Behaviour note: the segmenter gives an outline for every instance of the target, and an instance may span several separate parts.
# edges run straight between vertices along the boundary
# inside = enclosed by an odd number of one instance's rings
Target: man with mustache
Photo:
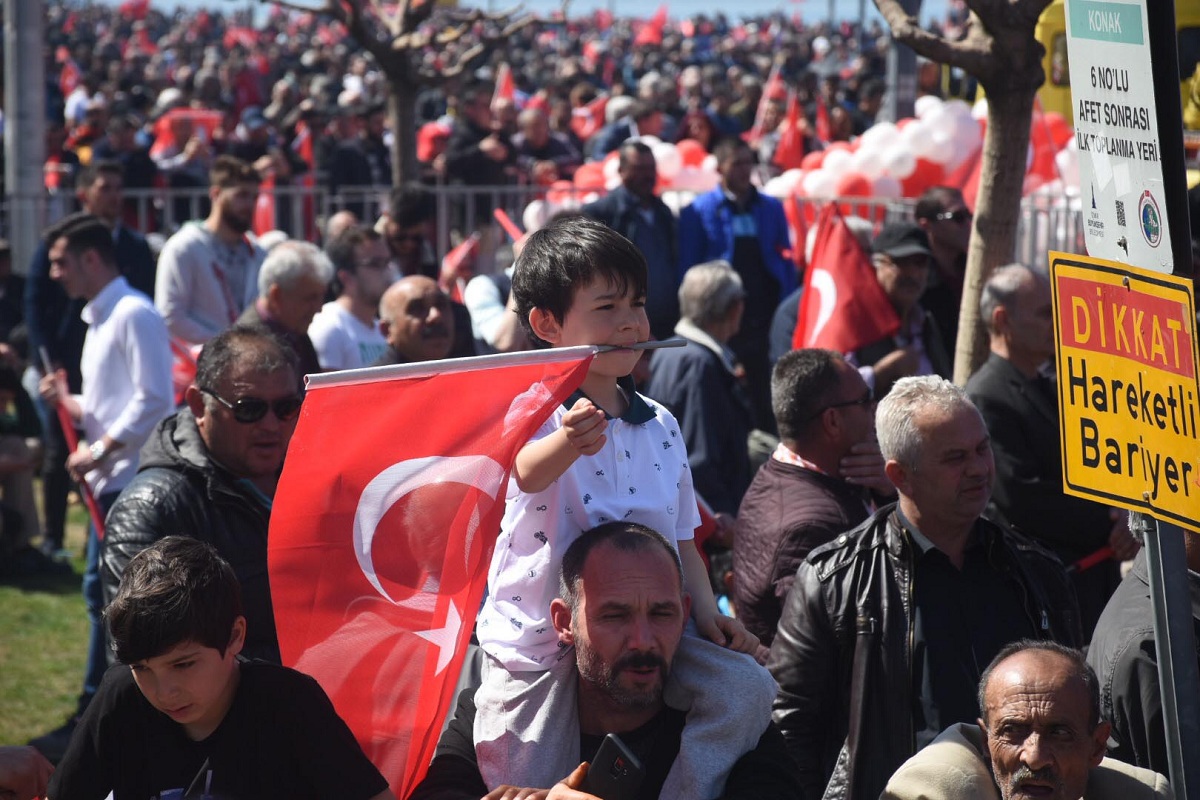
[[[205,220],[186,224],[167,241],[160,256],[155,291],[155,304],[166,321],[171,337],[187,345],[200,345],[235,322],[246,307],[253,303],[258,293],[258,273],[266,252],[246,236],[252,225],[260,178],[252,166],[232,156],[219,156],[210,171],[211,212]]]
[[[932,261],[928,235],[914,223],[899,222],[885,225],[872,243],[872,261],[878,281],[900,320],[900,327],[897,333],[860,349],[852,355],[864,378],[879,398],[885,396],[897,379],[905,376],[934,374],[949,378],[953,366],[935,320],[919,303],[926,286]]]
[[[980,714],[976,694],[983,667],[1008,643],[1023,639],[1051,639],[1077,646],[1081,641],[1076,598],[1059,561],[1036,544],[981,517],[990,499],[994,470],[990,438],[981,416],[962,389],[937,376],[903,377],[877,406],[876,429],[887,475],[898,491],[899,502],[883,507],[860,525],[813,551],[799,568],[785,605],[767,665],[781,685],[773,714],[800,769],[804,798],[877,798],[889,777],[903,762],[953,723],[974,721]]]
[[[1018,641],[1004,648],[984,671],[978,692],[981,715],[977,726],[966,722],[951,726],[928,747],[906,762],[890,780],[880,800],[947,800],[967,797],[982,800],[1080,800],[1147,800],[1172,797],[1166,778],[1151,770],[1135,767],[1104,756],[1111,725],[1101,718],[1099,680],[1080,651],[1050,642]]]
[[[689,614],[690,598],[683,590],[681,563],[672,545],[654,530],[636,523],[609,522],[585,532],[563,554],[559,596],[551,603],[550,616],[560,642],[562,658],[574,657],[577,667],[581,759],[591,761],[606,734],[615,733],[640,762],[643,773],[639,785],[631,788],[627,797],[656,798],[677,754],[687,715],[667,686],[672,662]],[[454,719],[443,735],[427,776],[411,796],[411,800],[467,800],[533,797],[596,800],[587,790],[585,763],[552,787],[540,789],[485,785],[478,769],[473,738],[474,688],[462,692]],[[756,748],[742,757],[729,773],[722,797],[795,798],[799,788],[778,730],[769,723]]]
[[[451,301],[434,280],[422,275],[409,275],[392,284],[384,294],[380,303],[381,330],[388,343],[388,350],[373,365],[380,366],[444,359],[450,355],[455,336],[455,321],[451,309]]]

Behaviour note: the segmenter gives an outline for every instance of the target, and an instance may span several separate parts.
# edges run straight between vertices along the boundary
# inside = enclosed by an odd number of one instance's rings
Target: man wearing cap
[[[927,234],[916,224],[905,222],[886,224],[872,243],[872,261],[878,281],[900,320],[898,333],[861,348],[852,355],[864,378],[878,397],[885,396],[899,377],[935,374],[950,378],[952,363],[936,323],[919,302],[926,285],[931,264],[931,252]]]

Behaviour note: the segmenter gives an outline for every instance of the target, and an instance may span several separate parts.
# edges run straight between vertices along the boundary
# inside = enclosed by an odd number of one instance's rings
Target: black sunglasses
[[[815,418],[830,409],[854,406],[869,406],[876,403],[876,399],[873,390],[868,388],[865,394],[861,397],[853,400],[830,404],[810,415],[809,419]]]
[[[971,212],[965,209],[959,209],[951,212],[947,211],[936,214],[934,218],[940,221],[952,221],[959,223],[969,220],[972,216]]]
[[[264,418],[269,409],[281,421],[289,421],[297,416],[303,401],[303,395],[296,395],[272,401],[267,401],[259,398],[249,397],[240,398],[235,402],[231,403],[210,389],[200,388],[201,392],[212,397],[233,412],[234,419],[240,423],[249,424],[258,422]]]

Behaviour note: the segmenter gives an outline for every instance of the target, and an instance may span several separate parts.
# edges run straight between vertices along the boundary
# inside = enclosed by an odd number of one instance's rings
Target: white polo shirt
[[[520,493],[514,478],[509,481],[506,509],[489,572],[489,595],[478,618],[477,635],[483,649],[510,670],[535,670],[548,668],[560,646],[549,620],[549,604],[557,595],[563,553],[582,533],[608,521],[627,520],[641,523],[661,533],[673,545],[692,539],[700,520],[685,446],[675,418],[662,406],[633,392],[629,381],[630,407],[621,418],[609,418],[605,445],[593,456],[581,456],[559,479],[541,493]],[[539,439],[561,428],[564,414],[581,394],[577,393],[554,412],[530,441]]]
[[[325,304],[311,322],[308,333],[316,351],[321,368],[325,370],[343,370],[372,366],[387,350],[387,342],[380,330],[378,322],[368,326],[338,303],[332,301]]]

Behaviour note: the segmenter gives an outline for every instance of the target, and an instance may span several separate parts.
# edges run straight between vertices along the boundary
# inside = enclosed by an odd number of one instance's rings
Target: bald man
[[[388,350],[373,366],[380,366],[443,359],[450,355],[455,336],[455,322],[450,299],[431,278],[420,275],[411,275],[401,279],[388,288],[380,303],[381,329],[388,343]]]

